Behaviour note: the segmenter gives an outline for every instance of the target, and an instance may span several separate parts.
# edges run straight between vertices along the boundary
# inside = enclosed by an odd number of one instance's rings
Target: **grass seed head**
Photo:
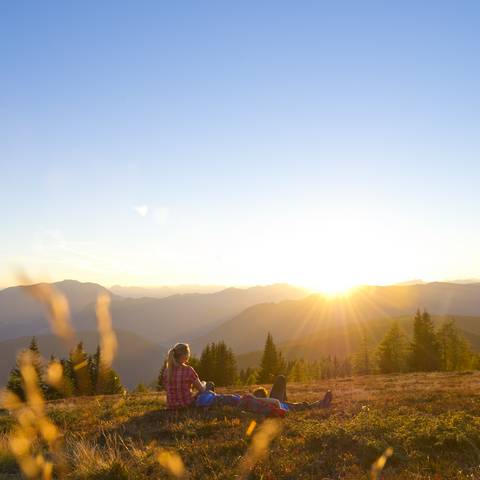
[[[393,454],[393,449],[389,446],[382,455],[372,464],[371,473],[371,478],[372,480],[376,480],[378,479],[380,474],[384,468],[389,457],[390,458]]]
[[[280,421],[273,419],[266,419],[258,429],[256,434],[252,438],[251,444],[246,454],[242,460],[240,466],[241,478],[247,478],[248,474],[254,467],[259,460],[266,456],[269,447],[274,438],[280,434],[282,429],[282,425]],[[253,421],[249,427],[248,431],[252,425]],[[255,424],[252,429],[252,433],[255,426]]]
[[[177,478],[181,478],[185,477],[185,468],[183,462],[181,458],[177,453],[165,450],[161,450],[157,456],[157,460],[162,467],[166,470],[173,476]]]
[[[100,335],[100,345],[102,362],[106,367],[110,367],[117,352],[118,344],[116,335],[112,328],[112,322],[109,308],[110,304],[110,297],[106,294],[103,293],[98,296],[96,306],[96,313],[98,330]]]

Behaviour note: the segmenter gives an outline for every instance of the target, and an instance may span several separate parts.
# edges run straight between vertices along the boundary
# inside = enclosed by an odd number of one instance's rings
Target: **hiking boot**
[[[323,406],[326,407],[330,406],[331,403],[333,398],[333,394],[332,394],[331,390],[327,390],[327,391],[322,401]]]

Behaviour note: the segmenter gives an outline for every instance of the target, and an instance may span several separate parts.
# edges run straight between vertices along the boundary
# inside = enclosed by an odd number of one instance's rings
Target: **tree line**
[[[363,373],[394,373],[424,371],[458,371],[480,368],[480,357],[478,353],[473,352],[471,345],[456,325],[455,319],[449,319],[436,329],[429,313],[417,311],[414,319],[413,332],[413,339],[409,341],[397,322],[393,322],[390,328],[378,346],[376,350],[371,351],[365,338],[362,342],[362,347],[356,358],[357,370]]]
[[[28,348],[19,357],[24,353],[28,353],[38,379],[38,385],[45,399],[49,400],[75,396],[88,395],[114,394],[123,392],[124,388],[118,375],[113,369],[104,364],[100,347],[97,347],[95,354],[91,355],[84,350],[83,342],[78,343],[76,347],[69,352],[68,358],[58,359],[52,355],[47,363],[43,360],[35,337],[33,337]],[[7,388],[24,400],[25,396],[24,385],[21,371],[20,360],[17,360],[15,367],[10,372],[7,384]],[[53,364],[61,366],[60,377],[53,386],[48,377],[49,369]]]
[[[470,344],[456,325],[453,318],[436,328],[429,313],[417,311],[413,324],[413,334],[410,340],[395,320],[378,345],[372,345],[366,332],[361,337],[358,350],[352,355],[342,358],[330,355],[322,357],[318,360],[312,361],[301,358],[287,361],[275,344],[272,335],[268,332],[259,368],[251,367],[238,371],[233,351],[223,342],[209,344],[203,350],[200,358],[192,357],[189,363],[196,369],[202,379],[212,380],[219,386],[238,384],[245,385],[264,383],[271,383],[276,375],[283,374],[291,381],[303,382],[307,381],[376,373],[395,373],[425,371],[456,371],[480,368],[480,355],[472,351]],[[163,368],[157,383],[157,388],[162,389]]]
[[[436,328],[428,312],[417,311],[414,319],[412,339],[407,337],[397,322],[393,322],[385,335],[378,345],[372,345],[365,331],[362,336],[358,350],[353,355],[342,358],[330,355],[311,361],[301,358],[287,361],[275,344],[271,333],[267,335],[259,367],[239,370],[233,350],[222,341],[208,344],[199,357],[192,356],[189,361],[202,379],[210,380],[219,386],[271,383],[276,375],[283,374],[291,381],[300,382],[375,373],[396,373],[422,371],[454,371],[480,368],[480,354],[473,352],[471,346],[452,319]],[[104,364],[99,346],[94,354],[87,354],[82,342],[69,352],[68,358],[58,359],[52,356],[48,362],[43,361],[34,336],[28,349],[39,380],[39,386],[46,399],[55,399],[81,395],[113,394],[123,392],[124,388],[118,375],[114,370]],[[18,360],[8,379],[7,388],[24,399],[23,383]],[[53,362],[61,365],[61,388],[55,388],[48,382],[47,373]],[[164,362],[157,379],[156,390],[164,389],[163,381],[166,362]]]

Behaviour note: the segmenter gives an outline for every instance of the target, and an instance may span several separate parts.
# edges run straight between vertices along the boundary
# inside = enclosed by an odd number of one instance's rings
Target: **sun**
[[[355,287],[355,285],[344,283],[337,283],[333,282],[327,284],[321,285],[315,288],[314,290],[325,295],[329,297],[341,297],[348,296],[352,291]]]
[[[357,287],[358,283],[342,276],[329,275],[327,278],[309,279],[306,283],[307,287],[315,293],[320,293],[329,297],[334,297],[347,296]]]

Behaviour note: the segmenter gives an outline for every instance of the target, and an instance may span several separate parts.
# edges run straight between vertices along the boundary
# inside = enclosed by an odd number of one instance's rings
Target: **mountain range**
[[[110,292],[123,297],[130,298],[140,298],[144,297],[163,298],[177,294],[200,293],[214,293],[225,289],[225,286],[215,285],[187,285],[166,286],[150,287],[128,286],[114,285],[109,288]]]
[[[112,292],[98,284],[67,280],[53,285],[69,299],[73,326],[92,352],[96,347],[95,301],[99,293],[109,293],[111,297],[111,310],[114,328],[118,333],[121,346],[115,365],[127,386],[152,380],[156,375],[167,347],[178,341],[190,341],[194,353],[198,354],[208,342],[224,340],[239,357],[239,364],[256,363],[269,331],[288,357],[301,356],[311,358],[329,354],[341,356],[351,353],[356,347],[363,331],[369,332],[372,342],[378,341],[386,331],[392,318],[399,318],[408,334],[416,309],[427,309],[438,322],[448,316],[455,316],[457,323],[475,348],[480,349],[480,283],[428,283],[361,287],[344,296],[310,295],[306,290],[285,284],[280,284],[247,288],[230,288],[208,293],[183,293],[161,298],[147,297],[127,298]],[[43,307],[27,296],[21,286],[0,290],[0,383],[15,362],[15,353],[28,345],[31,336],[37,335],[44,356],[66,354],[50,332]]]
[[[288,298],[301,298],[306,294],[306,290],[283,284],[245,288],[229,288],[213,293],[200,293],[178,294],[163,298],[144,297],[140,298],[125,298],[112,293],[103,286],[92,283],[82,283],[71,279],[52,284],[55,288],[64,293],[68,300],[73,324],[76,330],[92,331],[96,329],[95,304],[97,296],[101,293],[109,293],[111,297],[111,311],[115,328],[131,331],[154,342],[168,344],[181,338],[188,340],[229,319],[248,307],[263,302],[275,302]],[[0,339],[4,340],[25,335],[37,335],[49,333],[49,325],[45,318],[44,307],[27,295],[22,287],[12,287],[0,291]]]
[[[323,295],[311,295],[301,299],[259,304],[248,308],[236,316],[213,329],[208,334],[198,337],[193,343],[194,350],[199,351],[203,345],[214,341],[223,340],[234,349],[237,354],[250,352],[261,348],[269,331],[277,342],[283,342],[301,339],[320,331],[325,332],[339,329],[344,330],[373,321],[409,315],[413,316],[418,308],[425,309],[434,315],[480,316],[480,284],[428,283],[430,284],[383,286],[367,286],[359,288],[345,296],[330,297]]]

